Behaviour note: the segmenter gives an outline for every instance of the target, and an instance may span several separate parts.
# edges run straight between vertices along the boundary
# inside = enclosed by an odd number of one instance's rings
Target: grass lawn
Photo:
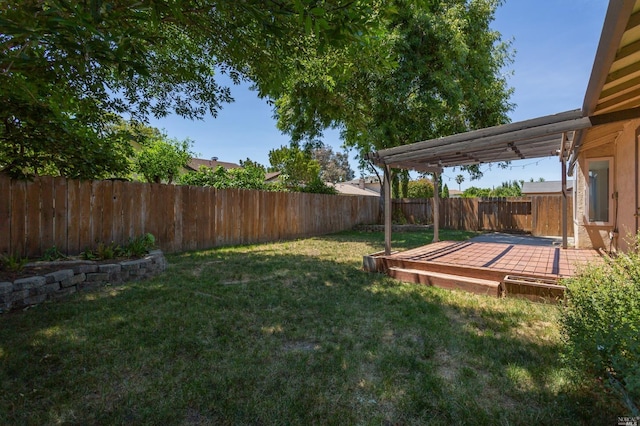
[[[383,249],[383,233],[347,233],[283,243],[216,249],[168,256],[168,272],[154,279],[72,296],[67,300],[0,316],[0,424],[165,424],[188,425],[252,424],[445,424],[613,424],[625,411],[598,383],[575,384],[560,363],[561,340],[555,323],[560,307],[509,299],[496,299],[399,282],[382,275],[362,272],[362,255]],[[428,231],[394,234],[393,248],[410,248],[430,242],[432,234]],[[471,234],[444,230],[441,239],[465,239]]]

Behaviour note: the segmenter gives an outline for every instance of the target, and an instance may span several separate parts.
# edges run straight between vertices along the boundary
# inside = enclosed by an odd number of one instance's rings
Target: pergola
[[[633,117],[638,117],[640,113],[638,108],[592,116],[584,116],[582,110],[578,109],[518,122],[492,127],[382,150],[367,154],[368,159],[384,170],[385,240],[385,255],[391,254],[391,199],[390,180],[391,168],[397,168],[434,173],[436,185],[434,193],[438,194],[437,181],[444,167],[448,167],[558,156],[561,165],[563,206],[562,219],[562,234],[563,248],[567,248],[567,191],[566,187],[567,165],[570,156],[577,148],[576,144],[582,131],[595,126],[618,122]],[[434,242],[439,241],[439,212],[438,197],[434,196]]]

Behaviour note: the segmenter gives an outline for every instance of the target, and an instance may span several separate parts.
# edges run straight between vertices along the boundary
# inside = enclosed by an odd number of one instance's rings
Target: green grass
[[[67,300],[0,317],[0,424],[176,424],[180,425],[275,424],[611,424],[625,412],[598,383],[574,385],[558,360],[561,344],[555,320],[560,307],[508,299],[503,300],[403,283],[361,270],[362,255],[383,249],[383,234],[349,232],[318,238],[271,244],[217,249],[168,256],[168,272],[154,279],[72,296]],[[394,234],[393,248],[410,248],[430,242],[431,232]],[[443,231],[442,239],[465,239],[471,234]]]

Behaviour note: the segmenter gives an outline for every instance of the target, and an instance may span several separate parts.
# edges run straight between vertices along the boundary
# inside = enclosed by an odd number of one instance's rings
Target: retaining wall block
[[[13,284],[14,291],[35,289],[44,286],[46,283],[46,278],[41,276],[36,276],[15,280]]]
[[[129,261],[121,262],[121,264],[122,270],[130,271],[134,270],[139,269],[141,264],[139,260],[131,260],[133,261]]]
[[[74,266],[73,269],[75,274],[89,273],[93,273],[98,271],[98,265],[94,263],[90,263],[92,264],[82,264]]]
[[[104,282],[109,280],[109,274],[105,272],[98,272],[94,273],[90,273],[86,274],[86,281],[89,282],[102,281]]]
[[[29,291],[30,290],[26,289],[25,290],[21,290],[15,291],[10,294],[9,302],[17,302],[22,300],[28,297],[29,295]]]
[[[60,282],[53,282],[55,283],[46,284],[42,289],[43,293],[48,295],[49,294],[59,291],[61,288]]]
[[[74,286],[84,281],[85,281],[86,277],[85,273],[80,273],[76,275],[75,275],[60,282],[61,286],[64,287],[69,287]]]
[[[74,273],[73,269],[65,269],[57,271],[44,275],[47,284],[50,284],[55,282],[59,282],[72,277]]]
[[[122,266],[119,264],[101,264],[103,265],[98,265],[98,272],[103,273],[107,273],[111,276],[113,274],[118,273],[122,271]]]
[[[11,282],[0,282],[0,295],[6,294],[12,292],[13,290],[13,283]]]

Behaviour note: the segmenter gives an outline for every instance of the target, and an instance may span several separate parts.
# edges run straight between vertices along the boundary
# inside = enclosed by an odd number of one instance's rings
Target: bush
[[[604,265],[591,265],[572,278],[563,281],[568,288],[564,310],[561,319],[561,328],[566,345],[565,360],[574,371],[594,377],[606,377],[609,385],[619,392],[634,416],[638,414],[638,405],[640,401],[640,255],[635,251],[606,261]],[[636,244],[640,242],[637,236]]]
[[[26,257],[24,258],[18,255],[0,255],[0,270],[3,269],[9,272],[20,272],[24,267],[28,260]]]
[[[151,233],[147,233],[138,237],[130,239],[127,244],[123,247],[123,251],[127,257],[132,257],[136,258],[141,257],[145,255],[151,250],[155,247],[155,237]]]
[[[415,181],[409,181],[408,183],[407,198],[433,198],[434,188],[432,182],[427,179],[420,179]]]

